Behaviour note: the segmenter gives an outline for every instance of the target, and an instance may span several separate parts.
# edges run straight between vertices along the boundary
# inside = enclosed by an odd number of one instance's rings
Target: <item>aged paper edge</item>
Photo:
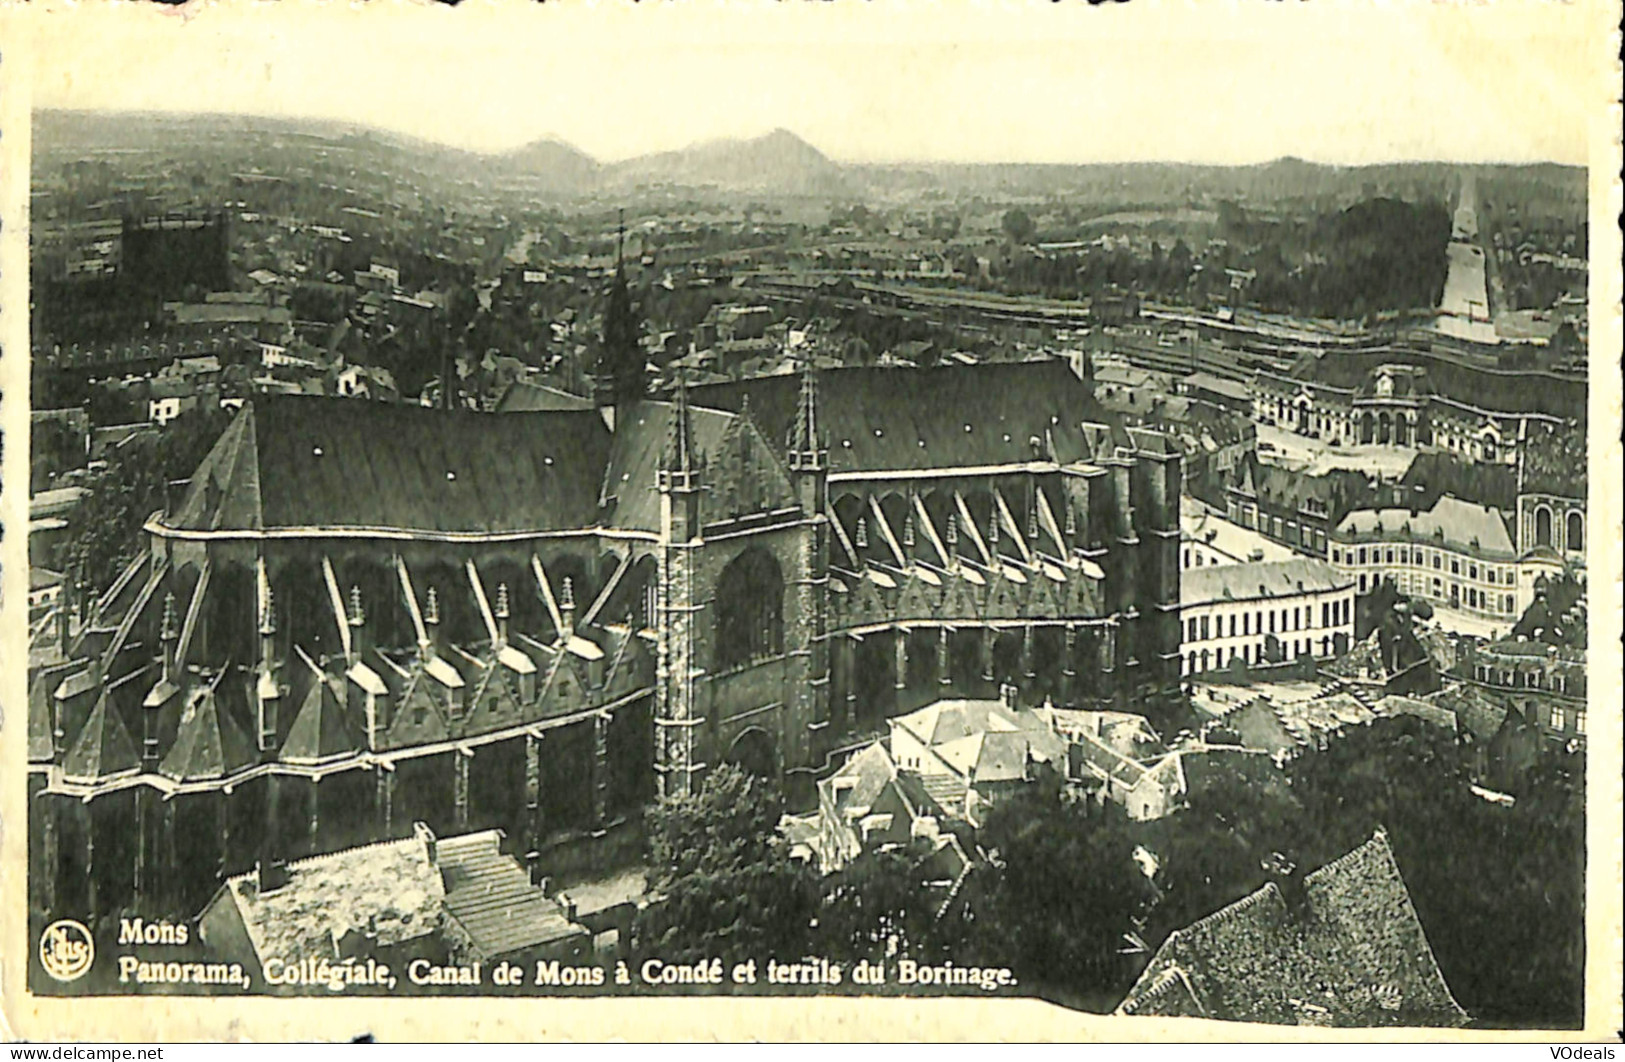
[[[1512,1],[1481,4],[1333,5],[1386,17],[1398,8],[1431,8],[1430,26],[1442,36],[1441,24],[1487,18],[1533,29],[1548,10],[1579,9],[1587,25],[1583,51],[1568,74],[1587,103],[1591,272],[1590,482],[1591,686],[1587,896],[1586,1029],[1578,1031],[1319,1030],[1188,1020],[1122,1019],[1078,1013],[1030,999],[671,998],[646,996],[586,999],[411,999],[41,998],[27,992],[24,804],[26,625],[28,434],[28,236],[30,96],[37,70],[36,32],[47,20],[73,20],[74,33],[116,34],[131,19],[189,16],[124,4],[93,10],[57,3],[0,7],[0,273],[0,423],[5,429],[3,519],[3,604],[0,613],[0,836],[0,1037],[86,1041],[345,1040],[366,1032],[381,1040],[886,1040],[1325,1041],[1488,1042],[1616,1039],[1621,1025],[1621,494],[1604,486],[1619,482],[1621,405],[1620,85],[1618,0]],[[970,5],[914,1],[888,11],[941,35]],[[1241,32],[1269,34],[1271,18],[1290,18],[1290,9],[1277,4],[1233,3],[1229,9]],[[861,35],[875,11],[838,2],[820,8],[837,32]],[[277,21],[321,18],[340,13],[333,5],[295,1],[276,10]],[[1118,18],[1177,18],[1183,5],[1146,3],[1116,12]],[[423,17],[422,5],[386,0],[368,10],[368,18]],[[702,8],[704,18],[752,16],[750,3]],[[1011,4],[1008,18],[1035,18],[1052,5]],[[248,16],[250,3],[213,4],[215,17]],[[1078,5],[1063,17],[1086,18],[1094,9]],[[1515,83],[1504,94],[1509,106],[1518,97]]]

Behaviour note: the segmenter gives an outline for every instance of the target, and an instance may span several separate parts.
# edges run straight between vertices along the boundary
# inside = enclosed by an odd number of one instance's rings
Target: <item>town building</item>
[[[1353,641],[1355,584],[1353,578],[1324,562],[1302,557],[1284,561],[1259,561],[1191,567],[1181,572],[1182,674],[1193,675],[1225,668],[1250,668],[1296,661],[1303,657],[1324,658],[1343,654]]]
[[[1494,702],[1517,712],[1552,742],[1585,744],[1587,729],[1587,679],[1585,650],[1516,637],[1483,643],[1470,639],[1463,646],[1454,671],[1455,677],[1471,685]]]
[[[1178,688],[1179,456],[1157,432],[1123,426],[1093,405],[1086,386],[1059,361],[923,369],[851,369],[754,380],[656,400],[641,397],[642,357],[632,366],[600,363],[594,409],[495,414],[294,396],[249,399],[176,502],[147,522],[143,553],[99,599],[78,604],[86,618],[65,663],[30,676],[30,749],[36,900],[46,910],[104,911],[125,903],[187,908],[235,874],[360,843],[396,839],[419,820],[443,835],[502,827],[532,869],[563,845],[593,847],[655,793],[689,793],[711,766],[726,760],[808,790],[830,751],[886,729],[885,719],[946,697],[984,697],[1006,683],[1065,707],[1111,706],[1134,696],[1153,708]],[[224,749],[198,764],[187,750]]]
[[[818,810],[810,816],[788,817],[780,826],[798,856],[809,859],[823,874],[837,872],[864,852],[903,851],[918,845],[937,870],[931,879],[942,881],[946,889],[957,885],[973,865],[965,844],[952,829],[954,817],[938,805],[922,775],[900,768],[882,742],[876,742],[853,754],[836,773],[818,783]]]
[[[1431,356],[1428,365],[1406,362],[1325,356],[1287,374],[1260,369],[1251,380],[1253,420],[1341,446],[1373,444],[1411,447],[1432,446],[1475,462],[1516,464],[1519,442],[1532,429],[1548,430],[1583,412],[1583,387],[1577,404],[1573,381],[1534,374],[1496,373],[1473,369]],[[1529,387],[1548,392],[1532,403],[1523,398]]]
[[[1245,528],[1225,518],[1224,514],[1193,498],[1181,497],[1181,572],[1197,567],[1254,562],[1269,562],[1290,560],[1298,556],[1294,551],[1275,542],[1259,532]]]
[[[1429,511],[1415,512],[1404,509],[1362,509],[1347,514],[1333,535],[1332,563],[1354,583],[1361,595],[1372,591],[1385,580],[1392,580],[1400,593],[1506,627],[1514,623],[1532,598],[1533,588],[1520,579],[1520,555],[1511,537],[1507,518],[1498,510],[1444,495]]]
[[[1226,512],[1229,520],[1305,555],[1323,560],[1328,559],[1331,534],[1349,511],[1367,505],[1376,488],[1364,473],[1341,468],[1318,476],[1260,460],[1256,455],[1247,455],[1237,466],[1226,493]]]
[[[1471,1020],[1452,995],[1427,940],[1385,833],[1379,829],[1365,845],[1298,879],[1286,875],[1218,911],[1168,935],[1115,1013],[1122,1015],[1202,1018],[1287,1025],[1361,1028],[1423,1026],[1461,1027]]]
[[[239,962],[255,984],[273,991],[309,994],[328,991],[327,981],[296,979],[322,960],[334,965],[371,959],[390,965],[399,981],[411,977],[413,960],[420,960],[419,978],[441,966],[581,959],[592,952],[593,932],[574,920],[577,913],[547,896],[501,848],[501,834],[494,830],[442,839],[419,823],[411,836],[319,855],[277,868],[265,866],[227,879],[199,916],[198,932],[206,954],[214,961]]]

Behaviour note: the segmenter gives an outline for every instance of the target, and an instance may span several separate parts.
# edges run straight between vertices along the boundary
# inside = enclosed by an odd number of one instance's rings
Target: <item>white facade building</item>
[[[1181,572],[1182,675],[1192,675],[1239,665],[1250,666],[1288,662],[1304,657],[1325,658],[1345,652],[1353,640],[1355,583],[1323,560],[1301,559],[1193,566]]]
[[[1520,557],[1501,511],[1444,495],[1430,511],[1414,513],[1404,509],[1370,509],[1351,512],[1337,527],[1332,547],[1332,563],[1364,593],[1374,591],[1385,578],[1393,580],[1401,594],[1498,623],[1514,624],[1532,599],[1533,584],[1520,578]]]

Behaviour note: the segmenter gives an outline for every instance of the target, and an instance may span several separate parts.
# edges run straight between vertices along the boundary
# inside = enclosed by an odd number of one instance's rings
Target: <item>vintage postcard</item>
[[[19,5],[0,8],[0,257],[4,411],[0,1031],[30,1041],[376,1039],[1585,1040],[1618,1037],[1621,963],[1619,4],[1595,0],[1464,3],[503,3]]]

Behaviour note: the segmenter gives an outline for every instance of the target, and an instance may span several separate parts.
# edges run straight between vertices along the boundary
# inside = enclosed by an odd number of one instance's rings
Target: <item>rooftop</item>
[[[1337,526],[1337,537],[1346,541],[1369,536],[1385,541],[1405,540],[1431,543],[1480,556],[1510,558],[1517,554],[1507,526],[1507,520],[1500,510],[1466,501],[1446,495],[1440,498],[1430,511],[1420,512],[1394,508],[1357,510],[1349,513]]]
[[[1292,560],[1266,561],[1189,568],[1182,571],[1180,577],[1180,596],[1182,605],[1188,606],[1227,601],[1257,601],[1298,595],[1330,592],[1351,587],[1353,581],[1328,563],[1310,558],[1300,558]]]
[[[1440,972],[1385,834],[1379,830],[1369,842],[1303,878],[1300,899],[1289,900],[1275,882],[1168,936],[1117,1011],[1125,1015],[1192,1016],[1267,1023],[1351,1027],[1396,1026],[1462,1026],[1468,1021]]]

